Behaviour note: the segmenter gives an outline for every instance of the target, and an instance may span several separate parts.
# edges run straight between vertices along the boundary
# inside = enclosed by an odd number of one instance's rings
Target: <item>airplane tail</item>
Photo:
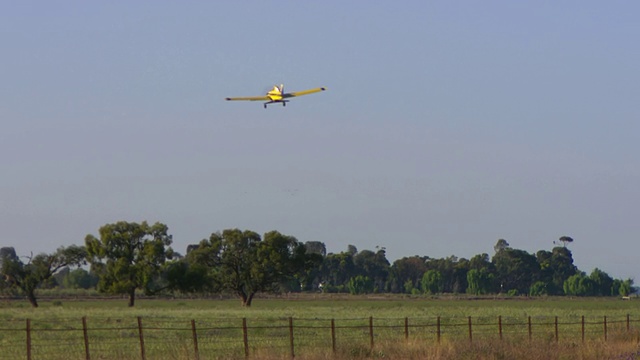
[[[284,93],[284,85],[282,84],[278,85],[274,85],[272,90],[271,90],[266,94],[269,95],[280,95]]]

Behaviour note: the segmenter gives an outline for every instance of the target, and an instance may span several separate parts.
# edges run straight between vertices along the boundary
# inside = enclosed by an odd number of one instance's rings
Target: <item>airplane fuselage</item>
[[[286,107],[286,102],[288,102],[288,100],[283,100],[283,85],[280,85],[280,87],[275,86],[272,90],[268,91],[266,95],[271,100],[264,104],[265,109],[268,104],[278,103],[282,103],[284,107],[285,105]]]

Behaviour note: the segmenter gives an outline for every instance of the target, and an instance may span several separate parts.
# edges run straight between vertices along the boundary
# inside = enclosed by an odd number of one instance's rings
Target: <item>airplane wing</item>
[[[327,89],[324,87],[319,87],[321,88],[317,88],[306,90],[295,92],[283,94],[282,98],[287,98],[301,96],[318,92],[324,91]]]
[[[253,97],[238,97],[224,98],[228,101],[269,101],[270,99],[269,97],[265,96],[257,96]]]

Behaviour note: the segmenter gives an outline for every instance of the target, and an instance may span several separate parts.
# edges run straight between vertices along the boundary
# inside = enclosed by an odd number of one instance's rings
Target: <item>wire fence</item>
[[[354,346],[373,349],[380,342],[401,344],[404,339],[436,345],[444,340],[473,342],[498,339],[523,340],[544,339],[550,341],[609,341],[611,337],[623,335],[627,340],[640,342],[638,327],[640,317],[626,316],[619,317],[589,317],[581,316],[560,318],[556,316],[520,317],[470,317],[383,318],[320,319],[291,318],[247,319],[218,319],[180,320],[165,318],[67,318],[51,320],[5,320],[0,327],[0,359],[103,359],[107,358],[140,359],[174,358],[180,359],[223,358],[240,358],[263,352],[295,357],[296,353],[306,353],[320,350],[335,353],[339,347]]]

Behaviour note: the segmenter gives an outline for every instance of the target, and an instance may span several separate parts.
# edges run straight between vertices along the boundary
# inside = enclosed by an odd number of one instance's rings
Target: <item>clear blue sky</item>
[[[263,233],[274,229],[304,241],[323,241],[330,252],[341,252],[351,243],[361,250],[385,246],[390,261],[413,255],[470,257],[483,252],[491,254],[499,237],[528,252],[553,248],[553,241],[566,234],[576,241],[570,245],[577,265],[587,273],[597,266],[613,276],[639,279],[640,129],[640,40],[639,4],[627,1],[500,1],[422,2],[362,1],[88,2],[5,1],[0,6],[0,220],[1,246],[13,246],[23,255],[80,243],[103,224],[123,220],[167,223],[174,238],[174,248],[180,252],[215,231],[237,227]],[[281,81],[291,91],[326,85],[328,91],[293,100],[287,107],[223,101],[226,96],[259,95]]]

